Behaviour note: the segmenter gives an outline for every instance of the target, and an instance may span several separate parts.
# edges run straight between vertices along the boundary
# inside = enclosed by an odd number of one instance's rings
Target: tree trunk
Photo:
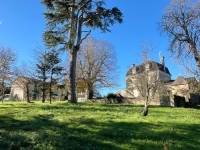
[[[93,97],[93,93],[94,95],[93,90],[89,90],[89,99],[92,99]]]
[[[148,114],[148,97],[147,95],[144,108],[142,114],[143,116],[147,116]]]
[[[77,103],[76,94],[76,86],[75,82],[76,78],[76,64],[77,54],[77,50],[73,49],[74,50],[70,50],[70,66],[69,81],[69,86],[68,97],[68,101],[71,103]]]
[[[51,78],[49,91],[50,101],[49,101],[51,105],[52,95],[52,91],[51,86],[52,88],[52,82],[51,84],[52,80],[52,76]]]
[[[93,97],[93,84],[92,83],[88,83],[88,99],[92,99]]]
[[[2,104],[4,100],[4,88],[3,91],[2,96],[3,94],[2,99]]]
[[[186,43],[190,45],[188,46],[192,46],[191,47],[192,50],[191,50],[194,56],[194,58],[196,62],[196,64],[199,70],[200,70],[200,56],[198,51],[197,44],[190,38],[188,37],[190,37],[189,32],[187,28],[184,28],[185,32],[185,33],[188,38]]]
[[[29,94],[29,92],[27,92],[27,103],[30,103]]]
[[[85,90],[85,98],[86,100],[94,98],[93,97],[93,93],[94,95],[92,86],[88,85],[86,86],[88,86]]]
[[[45,102],[45,92],[44,89],[42,90],[42,103],[44,103]],[[44,88],[44,87],[43,87]]]
[[[142,113],[143,116],[147,116],[148,114],[148,106],[145,106]]]
[[[50,86],[49,92],[49,96],[50,100],[49,98],[50,105],[51,103],[52,95],[51,91],[52,93],[51,88],[51,84]]]
[[[49,88],[49,101],[51,105],[52,95],[52,72],[51,74]]]
[[[30,103],[29,95],[29,91],[28,84],[26,84],[26,91],[27,103]]]
[[[2,82],[2,104],[4,101],[4,93],[5,95],[4,90],[5,92],[4,86],[5,88],[4,83],[4,79]]]
[[[193,50],[194,48],[193,52],[194,54],[194,58],[195,60],[198,68],[200,71],[200,56],[198,52],[197,51],[196,47],[192,46],[194,47]]]
[[[77,103],[76,94],[76,67],[77,53],[79,49],[78,50],[76,46],[74,46],[76,38],[76,31],[77,31],[75,18],[77,19],[75,15],[75,11],[74,7],[71,7],[71,14],[70,19],[71,25],[69,42],[67,43],[69,43],[70,55],[70,65],[69,82],[69,86],[68,97],[68,101],[71,103]],[[73,0],[72,2],[73,6],[75,4],[75,0]],[[82,37],[78,36],[78,40]]]

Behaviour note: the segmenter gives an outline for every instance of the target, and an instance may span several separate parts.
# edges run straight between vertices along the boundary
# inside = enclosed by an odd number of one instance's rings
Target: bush
[[[112,99],[113,97],[113,99],[117,97],[116,94],[112,93],[108,93],[106,98],[108,99]]]
[[[112,103],[123,103],[124,102],[124,98],[119,94],[109,93],[106,98],[107,98],[107,102]]]

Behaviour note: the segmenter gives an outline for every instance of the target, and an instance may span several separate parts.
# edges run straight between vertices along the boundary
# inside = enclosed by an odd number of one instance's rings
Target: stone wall
[[[169,99],[171,98],[169,97],[165,96],[167,97],[163,97],[159,99],[160,98],[152,98],[154,99],[150,98],[149,101],[149,105],[165,106],[174,106],[174,104],[173,100]],[[145,99],[143,98],[127,98],[127,101],[126,102],[133,104],[137,104],[144,105],[145,101]]]

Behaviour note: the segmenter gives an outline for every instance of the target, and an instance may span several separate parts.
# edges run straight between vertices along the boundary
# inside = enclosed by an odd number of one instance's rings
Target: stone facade
[[[160,64],[156,62],[152,61],[146,61],[140,65],[136,66],[133,64],[131,68],[128,71],[126,75],[126,92],[127,92],[126,96],[129,97],[140,97],[140,91],[139,93],[137,86],[136,88],[136,83],[138,79],[136,76],[141,76],[145,74],[148,76],[149,80],[152,80],[153,83],[152,77],[153,78],[155,78],[154,81],[156,80],[163,81],[170,81],[171,79],[171,75],[168,69],[164,64]],[[141,78],[140,80],[142,80]]]
[[[28,94],[31,99],[37,99],[37,100],[42,98],[42,94],[40,89],[39,86],[39,81],[35,79],[31,78],[23,77],[19,77],[12,83],[11,88],[11,90],[10,95],[11,95],[13,99],[18,100],[26,100],[27,96],[27,90],[29,94]],[[53,88],[52,89],[53,95],[57,95],[57,96],[61,97],[64,90],[64,88],[62,87],[55,87]],[[28,91],[27,89],[28,87]]]
[[[199,84],[195,78],[185,78],[181,76],[177,77],[177,79],[175,80],[171,80],[171,75],[168,69],[164,64],[164,63],[160,64],[156,62],[152,61],[147,61],[138,66],[132,65],[132,66],[128,71],[126,75],[126,97],[129,98],[131,103],[138,104],[144,104],[144,98],[142,99],[140,95],[140,93],[137,87],[135,86],[136,80],[135,76],[137,75],[142,76],[142,74],[147,74],[148,77],[154,76],[160,81],[162,81],[164,89],[166,89],[167,94],[165,93],[164,95],[157,92],[159,94],[154,95],[154,97],[149,96],[150,102],[150,104],[155,105],[174,106],[178,107],[182,107],[186,105],[186,103],[189,103],[200,104],[200,97],[197,90],[197,85]]]
[[[13,98],[17,100],[25,100],[27,96],[27,90],[29,93],[30,97],[35,97],[35,99],[38,99],[39,95],[37,92],[39,87],[37,81],[33,79],[24,77],[20,76],[22,77],[18,77],[12,84],[11,89],[11,93],[10,93],[12,97]]]
[[[180,107],[185,105],[185,103],[189,103],[198,104],[200,103],[200,95],[199,95],[197,90],[199,85],[197,84],[199,84],[195,78],[194,77],[190,78],[185,78],[181,76],[179,76],[171,85],[171,98],[174,102],[174,106]]]

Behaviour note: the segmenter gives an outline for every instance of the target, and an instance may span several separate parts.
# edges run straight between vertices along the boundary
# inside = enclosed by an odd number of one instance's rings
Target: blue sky
[[[102,33],[98,30],[93,31],[91,34],[94,38],[99,39],[103,39],[114,45],[116,50],[118,59],[117,63],[119,67],[120,74],[119,81],[120,86],[113,89],[108,89],[101,92],[103,95],[110,91],[114,92],[126,88],[125,79],[125,75],[132,63],[137,65],[141,63],[140,59],[137,54],[139,52],[141,45],[143,41],[151,41],[157,44],[155,51],[158,51],[152,56],[155,61],[159,62],[159,57],[158,52],[161,52],[165,57],[165,64],[169,69],[172,75],[172,79],[174,79],[180,74],[184,74],[181,68],[175,65],[172,58],[167,50],[168,44],[168,38],[160,35],[158,28],[158,23],[162,16],[162,12],[165,7],[170,3],[170,0],[126,0],[126,3],[122,0],[107,0],[107,7],[110,8],[115,6],[119,8],[122,12],[124,16],[124,24],[117,24],[110,28],[112,32],[108,33]],[[42,38],[42,34],[45,30],[45,20],[42,14],[46,11],[44,7],[40,2],[40,0],[0,0],[0,44],[12,47],[14,51],[18,52],[18,60],[19,62],[23,61],[27,62],[32,60],[32,50],[38,46],[38,44],[43,46]]]

